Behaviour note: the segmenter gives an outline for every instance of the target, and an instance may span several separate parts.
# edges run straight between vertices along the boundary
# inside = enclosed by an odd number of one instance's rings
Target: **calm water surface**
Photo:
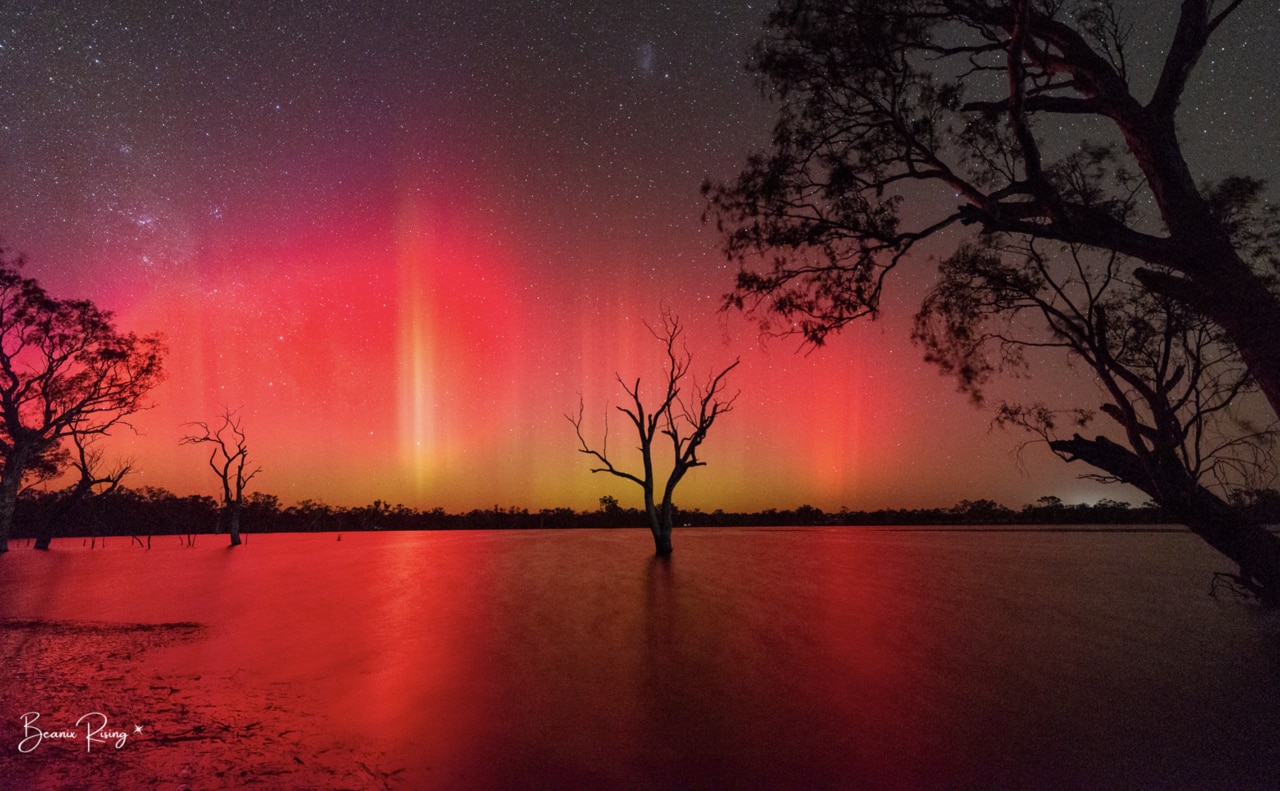
[[[376,740],[390,767],[406,767],[409,787],[492,787],[1247,788],[1280,788],[1280,616],[1208,594],[1211,573],[1228,565],[1186,533],[873,531],[855,529],[678,530],[669,564],[650,558],[651,541],[644,531],[530,531],[256,536],[234,552],[205,536],[194,550],[160,543],[147,553],[120,540],[92,552],[71,541],[49,554],[18,549],[0,560],[0,616],[129,622],[200,621],[209,626],[207,640],[166,650],[173,666],[242,673],[248,684],[294,683],[310,691],[312,707],[340,728]]]

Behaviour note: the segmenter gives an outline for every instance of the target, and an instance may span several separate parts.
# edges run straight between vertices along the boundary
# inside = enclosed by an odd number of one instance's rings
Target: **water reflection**
[[[632,694],[639,711],[642,753],[637,767],[645,771],[647,779],[663,787],[683,784],[704,788],[720,783],[733,784],[738,769],[746,764],[747,747],[738,736],[744,726],[733,706],[735,684],[721,656],[728,648],[726,631],[734,627],[730,613],[710,613],[700,591],[692,587],[680,591],[677,579],[681,558],[653,557],[648,561],[644,597],[644,629],[631,646],[638,653],[640,670]]]
[[[1275,786],[1280,779],[1280,733],[1270,713],[1280,710],[1280,630],[1273,616],[1205,597],[1203,584],[1216,561],[1192,537],[1179,535],[896,534],[841,531],[685,531],[670,559],[652,558],[640,531],[542,532],[313,536],[256,536],[245,552],[218,548],[10,553],[0,571],[0,616],[117,621],[200,621],[209,625],[207,640],[173,649],[166,660],[191,672],[235,674],[245,685],[286,686],[330,733],[374,743],[390,768],[404,767],[407,787],[863,787],[886,788]]]
[[[681,694],[680,683],[683,674],[696,673],[696,668],[679,668],[675,654],[680,644],[679,608],[674,587],[672,555],[650,557],[645,572],[644,627],[643,638],[635,644],[637,673],[632,693],[642,704],[641,743],[642,753],[653,766],[669,766],[678,760],[680,746],[676,742],[677,735],[690,732],[687,721],[682,717],[690,711],[687,702],[675,706],[675,701],[689,701],[691,696]]]

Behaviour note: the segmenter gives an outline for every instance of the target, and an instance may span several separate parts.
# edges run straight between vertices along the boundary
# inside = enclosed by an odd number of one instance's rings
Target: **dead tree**
[[[672,553],[671,537],[675,512],[673,497],[676,487],[692,467],[706,466],[697,453],[716,419],[731,409],[738,394],[725,398],[724,391],[727,375],[741,362],[737,359],[701,385],[690,375],[692,356],[682,341],[683,328],[676,317],[664,311],[661,330],[649,327],[654,336],[665,345],[666,384],[661,397],[654,409],[646,409],[641,393],[640,377],[630,385],[618,374],[617,379],[631,403],[615,407],[629,418],[638,438],[642,472],[634,473],[619,469],[607,454],[608,423],[606,414],[605,435],[598,450],[592,447],[583,436],[584,406],[581,398],[577,415],[565,415],[576,431],[580,452],[595,459],[600,465],[592,468],[592,473],[605,472],[637,484],[643,491],[646,512],[658,556],[666,556]],[[661,435],[670,441],[671,467],[659,499],[654,459],[655,445]]]
[[[247,473],[248,459],[247,439],[240,420],[233,409],[224,408],[221,423],[216,429],[204,422],[195,422],[188,424],[194,428],[193,432],[182,438],[179,444],[209,444],[211,448],[208,462],[209,466],[219,478],[222,489],[222,518],[229,532],[231,546],[241,545],[240,526],[244,489],[262,468],[256,467]]]
[[[102,448],[96,446],[97,435],[74,430],[70,435],[74,449],[70,464],[79,473],[76,482],[65,491],[57,507],[43,525],[34,545],[36,549],[45,550],[49,549],[53,535],[75,514],[76,510],[93,498],[106,494],[118,488],[122,480],[133,468],[130,460],[119,462],[112,467],[104,469]]]

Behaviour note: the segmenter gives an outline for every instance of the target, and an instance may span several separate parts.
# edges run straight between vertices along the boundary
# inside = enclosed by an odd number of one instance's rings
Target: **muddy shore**
[[[281,682],[264,686],[247,683],[241,674],[174,672],[163,660],[167,650],[205,638],[205,628],[199,623],[111,623],[0,619],[0,660],[5,670],[0,679],[0,732],[5,742],[0,753],[0,777],[29,789],[103,788],[218,789],[230,787],[383,789],[400,787],[399,772],[382,767],[382,755],[366,746],[336,740],[324,716],[305,709],[304,696]]]

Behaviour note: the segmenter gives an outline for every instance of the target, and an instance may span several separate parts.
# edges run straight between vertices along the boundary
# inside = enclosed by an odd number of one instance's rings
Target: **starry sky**
[[[909,322],[933,268],[923,259],[890,284],[883,320],[854,328],[812,354],[788,340],[762,340],[751,320],[717,310],[736,270],[720,254],[715,229],[702,223],[701,181],[731,177],[748,154],[766,145],[773,111],[742,66],[768,11],[767,2],[523,0],[316,2],[83,2],[44,0],[0,5],[0,240],[27,258],[27,271],[58,296],[87,297],[115,313],[120,328],[166,336],[170,376],[131,432],[113,435],[107,455],[134,460],[129,484],[213,495],[215,482],[198,450],[177,444],[190,421],[215,419],[225,406],[239,411],[261,474],[253,483],[288,504],[310,498],[345,507],[380,500],[422,508],[595,507],[603,494],[638,506],[635,485],[591,473],[564,415],[586,402],[588,438],[604,436],[604,414],[623,398],[614,373],[658,384],[662,349],[644,327],[668,307],[686,323],[695,372],[705,375],[741,357],[730,383],[742,396],[714,431],[676,500],[685,507],[737,509],[929,507],[988,497],[1015,507],[1052,493],[1072,503],[1106,496],[1142,502],[1137,492],[1085,482],[1040,446],[1017,450],[1025,437],[997,430],[908,341]],[[1275,88],[1280,59],[1272,45],[1280,12],[1274,2],[1247,2],[1202,63],[1181,117],[1190,159],[1205,176],[1240,170],[1275,180],[1280,139]],[[1057,366],[1011,384],[1016,393],[1096,403],[1086,378]],[[1138,11],[1138,47],[1164,44],[1176,5],[1167,11]],[[615,412],[609,446],[625,467],[633,443]]]

